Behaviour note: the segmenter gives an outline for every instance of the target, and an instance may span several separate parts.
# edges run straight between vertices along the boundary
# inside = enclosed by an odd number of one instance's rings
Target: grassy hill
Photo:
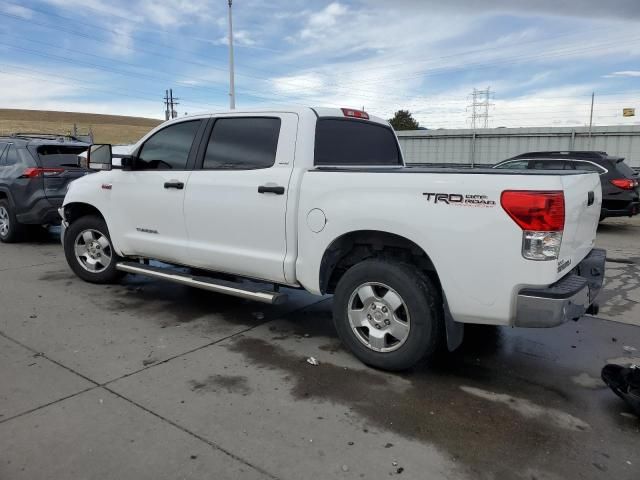
[[[86,134],[90,129],[93,133],[95,143],[105,143],[120,144],[133,143],[154,127],[161,123],[161,120],[137,117],[69,112],[10,109],[0,109],[0,135],[5,135],[16,132],[60,133],[65,134],[72,132],[75,123],[79,134]]]

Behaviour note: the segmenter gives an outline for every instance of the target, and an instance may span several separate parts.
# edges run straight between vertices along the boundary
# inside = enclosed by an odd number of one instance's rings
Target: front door
[[[206,122],[202,120],[190,120],[172,124],[160,130],[146,140],[138,150],[133,170],[114,172],[110,193],[113,206],[112,233],[115,245],[126,255],[147,257],[183,264],[186,260],[187,237],[183,211],[185,188],[192,170],[197,148],[197,143]]]
[[[194,261],[203,268],[277,282],[285,282],[284,263],[287,247],[285,226],[290,177],[293,167],[298,116],[289,112],[256,116],[238,115],[214,118],[204,157],[190,177],[185,196],[185,219]]]

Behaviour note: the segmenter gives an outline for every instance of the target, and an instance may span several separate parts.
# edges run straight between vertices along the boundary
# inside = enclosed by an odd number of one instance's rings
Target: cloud
[[[501,0],[450,0],[443,2],[432,0],[397,0],[393,3],[399,7],[409,7],[415,9],[426,9],[432,11],[465,12],[469,15],[482,14],[486,15],[499,14],[560,16],[591,18],[616,18],[628,21],[634,21],[640,18],[640,2],[636,0],[616,0],[612,1],[592,0]],[[371,0],[376,4],[389,3],[384,0]]]
[[[341,17],[348,15],[348,8],[339,3],[335,2],[330,4],[320,11],[311,13],[308,16],[305,28],[300,31],[300,38],[305,39],[311,39],[324,36],[328,33],[327,30],[335,26],[336,26]]]
[[[29,9],[19,5],[15,4],[4,4],[0,6],[0,11],[12,15],[25,19],[31,19],[33,16],[33,11]]]
[[[622,71],[614,72],[610,74],[603,76],[606,78],[627,77],[640,77],[640,71],[628,70],[626,71]]]
[[[234,46],[249,47],[253,47],[257,45],[257,41],[253,39],[251,33],[246,30],[234,30],[233,34],[234,42]],[[228,45],[228,33],[216,40],[215,44],[224,46]]]

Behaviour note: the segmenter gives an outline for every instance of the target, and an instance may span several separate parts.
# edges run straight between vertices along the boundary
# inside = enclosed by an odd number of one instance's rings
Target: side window
[[[547,170],[562,170],[566,169],[565,162],[564,160],[538,160],[532,162],[531,168],[536,170],[540,169]]]
[[[528,168],[529,160],[519,160],[517,161],[507,162],[503,164],[497,166],[494,168],[501,169],[526,169]]]
[[[138,156],[139,163],[136,169],[143,170],[185,170],[192,145],[200,124],[201,120],[183,122],[171,125],[161,130],[148,139],[142,146]]]
[[[247,118],[221,118],[216,120],[208,143],[202,169],[208,170],[221,169],[233,169],[244,170],[269,168],[275,163],[281,120],[276,118],[245,117]]]
[[[574,168],[577,170],[595,172],[599,174],[605,173],[605,170],[601,167],[593,163],[577,161],[578,162],[571,162],[574,164]]]

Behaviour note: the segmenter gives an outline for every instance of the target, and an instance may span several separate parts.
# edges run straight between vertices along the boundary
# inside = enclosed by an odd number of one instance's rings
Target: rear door
[[[298,116],[292,113],[273,113],[253,116],[242,114],[214,118],[206,136],[204,153],[187,184],[184,209],[189,242],[190,256],[198,267],[277,282],[285,282],[284,261],[287,249],[286,236],[286,212],[289,183],[294,161]]]

